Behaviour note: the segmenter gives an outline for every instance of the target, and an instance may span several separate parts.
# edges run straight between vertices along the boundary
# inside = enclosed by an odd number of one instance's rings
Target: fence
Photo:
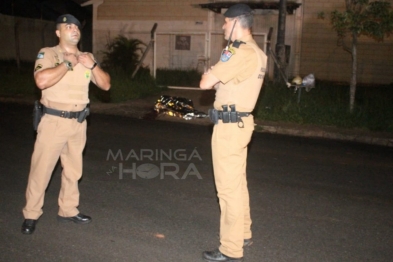
[[[187,69],[195,69],[202,72],[212,65],[219,61],[221,52],[227,43],[223,36],[223,32],[211,32],[210,34],[205,32],[187,32],[186,34],[183,32],[158,32],[155,36],[155,45],[153,57],[154,60],[153,64],[154,77],[156,68]],[[264,33],[253,33],[254,38],[260,47],[266,52],[267,35]]]
[[[45,46],[53,46],[57,44],[57,38],[54,32],[55,30],[55,23],[53,22],[41,20],[25,18],[9,16],[0,14],[0,31],[2,41],[0,41],[0,60],[35,61],[38,51]]]

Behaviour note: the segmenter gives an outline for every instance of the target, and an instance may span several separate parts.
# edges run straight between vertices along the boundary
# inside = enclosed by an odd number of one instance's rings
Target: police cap
[[[81,28],[81,25],[78,19],[73,16],[74,15],[69,14],[65,14],[60,16],[59,16],[56,21],[56,24],[65,23],[70,24],[74,24]]]
[[[244,4],[236,4],[232,6],[223,14],[225,17],[232,18],[237,17],[243,15],[248,15],[252,13],[252,10],[248,5]]]

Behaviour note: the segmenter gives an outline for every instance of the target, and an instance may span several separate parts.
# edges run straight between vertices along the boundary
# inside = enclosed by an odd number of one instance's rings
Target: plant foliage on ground
[[[288,88],[284,85],[278,85],[265,81],[254,112],[255,117],[262,120],[341,127],[346,128],[359,128],[367,130],[393,132],[393,104],[390,100],[393,95],[393,84],[387,85],[359,85],[354,112],[350,114],[347,104],[349,97],[348,84],[320,81],[316,81],[316,87],[309,92],[302,91],[298,104],[299,90],[295,93],[293,88]],[[159,94],[162,89],[158,87],[154,78],[150,76],[149,70],[143,68],[131,79],[132,72],[125,72],[121,70],[110,70],[112,88],[109,92],[102,91],[92,84],[90,88],[90,98],[108,102],[119,102],[150,95]],[[22,70],[18,73],[15,62],[3,61],[0,65],[0,78],[3,82],[0,86],[0,95],[13,96],[22,95],[29,96],[39,94],[39,90],[35,86],[33,78],[33,63],[23,63]],[[199,82],[201,74],[190,74],[188,82]],[[174,77],[171,84],[179,86],[185,83],[177,83]],[[178,69],[175,74],[179,74]]]
[[[95,85],[91,84],[90,91],[90,96],[93,100],[95,98],[103,102],[112,102],[114,103],[126,101],[132,99],[141,98],[146,97],[152,95],[159,94],[162,89],[158,87],[156,83],[154,78],[150,74],[149,69],[141,68],[136,75],[132,79],[131,76],[132,72],[126,72],[122,70],[108,70],[111,77],[111,88],[109,91],[105,91],[92,87]]]
[[[103,60],[101,65],[104,69],[109,70],[121,70],[132,73],[135,69],[147,45],[140,40],[131,38],[130,39],[122,35],[119,35],[113,39],[110,39],[106,45],[106,50],[101,52],[104,54]]]
[[[356,105],[351,115],[346,104],[349,98],[348,89],[348,84],[318,81],[315,88],[308,92],[302,91],[299,103],[298,100],[299,90],[295,93],[293,88],[289,89],[284,85],[276,85],[270,82],[265,82],[263,87],[254,113],[258,119],[273,121],[291,122],[301,124],[310,124],[348,128],[358,128],[373,131],[386,131],[393,132],[393,105],[388,98],[393,96],[393,85],[380,85],[376,86],[368,85],[359,85],[356,100]]]
[[[102,66],[111,76],[111,89],[107,92],[97,89],[91,88],[91,97],[96,98],[104,102],[120,102],[132,99],[144,97],[149,95],[158,94],[160,90],[156,83],[154,78],[150,74],[150,70],[147,68],[140,67],[134,77],[131,77],[138,65],[145,49],[146,45],[141,40],[126,37],[122,35],[119,35],[113,39],[108,40],[105,51],[101,52],[104,54]]]

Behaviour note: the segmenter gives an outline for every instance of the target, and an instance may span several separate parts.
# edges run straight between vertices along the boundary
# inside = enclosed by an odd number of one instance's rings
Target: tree
[[[351,113],[353,112],[357,81],[357,52],[358,38],[363,35],[372,38],[377,41],[383,41],[385,37],[390,35],[393,30],[393,13],[390,2],[384,1],[375,1],[371,2],[368,0],[345,0],[346,9],[343,13],[336,10],[331,13],[331,22],[333,27],[337,33],[338,37],[338,44],[342,46],[344,50],[350,53],[352,57],[352,73],[350,83],[350,104],[349,108]],[[344,40],[347,35],[350,35],[351,39],[351,46],[347,45]]]
[[[279,65],[276,65],[276,69],[274,71],[274,75],[275,81],[280,81],[280,73],[277,71],[281,70],[285,72],[287,66],[286,62],[285,43],[285,30],[287,7],[287,0],[280,0],[279,5],[279,16],[277,30],[278,30],[277,35],[276,52]]]

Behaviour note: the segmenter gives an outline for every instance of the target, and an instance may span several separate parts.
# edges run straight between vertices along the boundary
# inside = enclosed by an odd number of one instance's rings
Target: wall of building
[[[154,1],[122,0],[106,0],[96,7],[96,18],[94,22],[94,38],[93,49],[98,58],[103,59],[99,51],[104,50],[108,40],[120,34],[141,40],[148,44],[150,40],[150,31],[154,23],[158,24],[155,43],[156,51],[155,68],[181,68],[185,69],[196,68],[202,70],[218,61],[222,49],[226,44],[222,33],[223,15],[215,13],[206,9],[202,9],[196,4],[208,2],[199,0],[175,1],[158,0]],[[266,38],[270,27],[274,27],[272,41],[274,47],[277,32],[278,16],[278,11],[269,11],[267,12],[258,12],[255,16],[253,31],[254,36],[261,48],[265,48]],[[291,48],[291,55],[289,59],[288,75],[293,75],[295,70],[296,30],[296,15],[287,15],[287,33],[286,42]],[[190,40],[190,50],[176,50],[176,40],[183,36]],[[153,67],[153,52],[150,52],[144,62],[144,66]],[[270,70],[273,65],[271,61]]]
[[[151,21],[149,20],[164,21],[196,21],[206,18],[206,13],[196,5],[202,1],[194,0],[183,0],[179,1],[167,0],[151,0],[147,1],[143,0],[105,0],[102,5],[98,8],[98,19],[103,20],[116,20],[120,21],[125,20]]]
[[[35,61],[39,50],[45,46],[54,46],[57,42],[57,38],[55,34],[55,23],[47,21],[34,19],[15,17],[0,14],[0,30],[1,34],[0,49],[0,60],[16,60],[18,49],[19,51],[20,60],[25,61]]]
[[[15,60],[19,51],[20,60],[34,62],[38,53],[41,48],[46,47],[54,46],[58,44],[58,39],[55,33],[56,26],[54,21],[50,21],[35,19],[10,16],[0,14],[0,35],[1,39],[0,44],[0,60]],[[91,52],[91,20],[82,28],[82,38],[78,45],[79,50]]]
[[[300,73],[303,76],[309,73],[314,73],[317,79],[350,82],[352,67],[352,58],[350,54],[337,45],[337,36],[330,23],[330,13],[334,10],[345,11],[345,0],[327,0],[323,1],[317,0],[303,0],[303,26],[301,48]],[[393,68],[393,37],[389,37],[383,42],[377,42],[367,37],[363,36],[359,38],[358,47],[358,83],[393,83],[393,78],[392,74]],[[325,19],[318,19],[318,13],[325,12]],[[345,42],[350,46],[350,38]]]
[[[197,3],[206,3],[206,1],[183,1],[174,3],[164,0],[148,1],[126,0],[105,0],[97,9],[97,18],[94,31],[95,37],[94,50],[104,50],[108,37],[113,37],[120,33],[143,40],[148,43],[150,39],[150,30],[154,23],[158,23],[156,45],[156,67],[175,68],[198,68],[200,56],[205,58],[206,67],[217,62],[219,58],[220,51],[226,43],[223,39],[221,29],[223,16],[197,7]],[[286,73],[289,78],[298,75],[303,76],[313,73],[317,79],[348,82],[351,76],[352,64],[351,55],[341,47],[337,45],[337,36],[330,23],[330,13],[334,10],[345,10],[345,0],[297,0],[301,5],[293,15],[287,15],[286,26],[286,45],[290,46],[289,64]],[[364,36],[359,38],[358,49],[358,83],[393,83],[391,72],[393,68],[393,37],[388,37],[382,42],[377,42]],[[274,27],[271,45],[274,51],[276,40],[278,18],[277,11],[265,11],[256,12],[253,32],[257,41],[261,47],[265,46],[266,36],[270,27]],[[190,36],[191,45],[190,50],[175,50],[176,36]],[[152,52],[146,59],[145,65],[151,67],[153,62]],[[325,12],[325,20],[317,17],[320,12]],[[269,65],[269,75],[271,75],[273,64],[270,58]],[[346,41],[350,45],[350,38]]]
[[[188,0],[178,1],[156,0],[145,1],[139,0],[98,0],[93,2],[93,52],[99,61],[102,59],[102,52],[109,40],[120,34],[139,39],[148,44],[150,40],[150,31],[156,22],[158,25],[155,45],[157,54],[155,66],[159,68],[196,68],[202,70],[218,61],[221,50],[226,43],[223,38],[221,27],[223,16],[201,8],[196,4],[209,2],[200,0]],[[330,22],[330,12],[334,10],[344,10],[345,6],[344,0],[296,0],[302,6],[292,15],[287,15],[286,28],[286,43],[291,49],[287,71],[288,78],[299,74],[303,76],[313,72],[317,79],[348,82],[351,75],[351,55],[338,46],[336,33],[332,28]],[[54,22],[8,16],[0,14],[0,33],[2,37],[0,44],[0,60],[16,59],[15,24],[19,38],[19,51],[21,60],[34,61],[38,50],[45,46],[53,46],[57,44],[57,39],[54,33],[55,27]],[[364,36],[359,39],[358,50],[358,83],[393,83],[393,36],[387,38],[381,43]],[[274,50],[276,39],[278,18],[277,11],[264,11],[256,13],[253,31],[256,40],[262,48],[266,45],[266,36],[270,27],[273,27],[272,46]],[[190,50],[176,50],[176,39],[182,36],[190,37]],[[146,58],[144,66],[153,67],[153,51]],[[319,12],[325,12],[325,19],[318,19]],[[269,75],[272,71],[273,64],[270,58],[269,65]]]

